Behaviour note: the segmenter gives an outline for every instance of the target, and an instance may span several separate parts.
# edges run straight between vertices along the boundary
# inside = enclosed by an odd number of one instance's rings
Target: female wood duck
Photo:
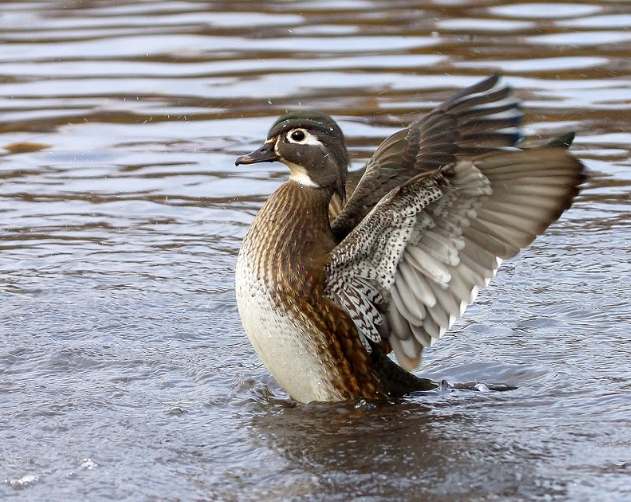
[[[522,115],[518,102],[495,75],[459,93],[418,120],[386,139],[377,149],[352,195],[346,200],[348,155],[342,131],[332,117],[317,111],[296,111],[280,117],[273,125],[262,148],[237,158],[236,165],[280,161],[289,166],[290,178],[265,202],[246,235],[236,265],[236,297],[243,326],[254,348],[279,384],[298,402],[396,398],[415,391],[433,389],[437,384],[409,373],[419,365],[422,350],[439,339],[495,275],[502,260],[512,257],[539,235],[569,207],[584,177],[582,164],[566,151],[573,138],[570,134],[540,148],[516,148]],[[335,218],[329,217],[333,196],[345,203]],[[398,364],[386,355],[393,350]]]

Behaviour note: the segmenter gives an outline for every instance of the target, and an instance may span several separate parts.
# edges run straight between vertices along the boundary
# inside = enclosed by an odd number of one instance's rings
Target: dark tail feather
[[[566,149],[570,147],[575,137],[575,132],[568,132],[557,137],[546,143],[545,147],[557,147]]]
[[[440,386],[440,384],[430,379],[420,378],[402,368],[397,364],[391,360],[379,346],[371,343],[372,348],[371,357],[374,367],[379,379],[384,385],[390,398],[399,398],[404,396],[413,392],[434,390]]]

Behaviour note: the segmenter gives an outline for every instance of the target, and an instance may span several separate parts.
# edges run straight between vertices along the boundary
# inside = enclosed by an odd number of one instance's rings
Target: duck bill
[[[265,162],[273,162],[279,160],[279,157],[274,150],[275,142],[266,142],[262,147],[248,154],[238,157],[235,162],[235,165],[246,164],[251,164]]]

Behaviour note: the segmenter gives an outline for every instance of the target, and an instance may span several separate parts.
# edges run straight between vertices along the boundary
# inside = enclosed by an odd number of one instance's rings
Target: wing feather
[[[497,74],[458,93],[421,119],[413,122],[407,128],[393,134],[382,143],[366,166],[365,172],[351,196],[334,221],[332,227],[334,234],[340,241],[349,234],[378,202],[395,187],[423,172],[430,172],[453,164],[464,155],[481,154],[490,150],[513,146],[520,137],[519,126],[523,117],[519,100],[512,96],[510,88],[504,85]]]
[[[419,277],[412,267],[409,266],[405,260],[402,260],[399,266],[399,270],[394,283],[399,286],[403,294],[401,296],[402,300],[400,303],[405,306],[404,316],[410,323],[421,324],[423,319],[427,316],[426,304],[415,300],[418,298],[426,298],[425,293],[419,286]],[[435,302],[435,298],[432,300]]]
[[[376,341],[376,333],[388,337],[398,362],[406,369],[413,369],[420,361],[421,351],[443,335],[494,277],[503,259],[511,257],[526,246],[567,208],[583,179],[582,165],[562,148],[547,148],[523,151],[499,152],[461,161],[431,173],[426,173],[391,191],[345,239],[332,251],[326,273],[327,291],[331,298],[347,310],[356,323],[360,335],[367,340]],[[366,328],[371,322],[380,321],[390,331]],[[344,289],[352,289],[354,301],[346,301]],[[504,180],[502,165],[511,173],[511,181]],[[521,177],[512,167],[516,164],[523,166]]]
[[[450,279],[450,273],[446,265],[442,263],[437,259],[433,257],[419,245],[415,246],[412,246],[407,250],[410,258],[410,261],[416,270],[435,282],[448,282]]]
[[[433,344],[435,339],[431,337],[423,326],[412,325],[412,330],[415,339],[419,342],[422,347],[428,347]],[[420,351],[416,358],[420,360]],[[417,364],[409,369],[414,369],[418,364]]]
[[[434,306],[436,302],[436,298],[431,288],[427,282],[426,276],[422,272],[415,269],[408,256],[405,255],[400,265],[400,271],[401,275],[406,277],[405,281],[409,281],[413,295],[424,307],[426,309]],[[395,283],[399,282],[396,278]]]
[[[332,229],[339,242],[330,254],[325,271],[326,294],[350,314],[368,351],[371,343],[387,338],[400,365],[410,371],[420,363],[422,348],[430,346],[444,334],[494,277],[503,260],[511,257],[527,246],[569,207],[584,178],[582,164],[565,151],[574,136],[566,135],[544,146],[522,150],[514,146],[518,139],[522,113],[518,100],[494,76],[460,92],[424,117],[386,139],[377,149],[356,189],[333,223]]]
[[[391,291],[392,293],[392,301],[396,308],[392,308],[388,313],[388,320],[393,332],[399,340],[405,340],[411,338],[413,335],[410,324],[403,314],[401,306],[401,297],[398,292],[398,287],[393,287]]]

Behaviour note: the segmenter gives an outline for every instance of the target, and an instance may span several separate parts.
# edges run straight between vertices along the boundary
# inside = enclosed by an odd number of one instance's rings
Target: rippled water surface
[[[631,499],[631,3],[621,0],[530,2],[485,0],[392,1],[55,1],[1,2],[0,6],[0,500],[321,501],[516,501],[520,500],[627,501]],[[261,203],[288,176],[282,164],[234,167],[234,157],[257,147],[278,114],[298,106],[323,109],[338,118],[348,138],[355,168],[359,168],[383,138],[457,90],[500,68],[525,104],[528,134],[535,136],[577,130],[574,150],[592,174],[575,207],[530,248],[504,266],[493,284],[446,337],[425,354],[424,374],[453,381],[502,381],[519,386],[509,393],[439,393],[383,406],[322,405],[294,406],[261,365],[242,331],[233,293],[233,268],[242,237]]]

